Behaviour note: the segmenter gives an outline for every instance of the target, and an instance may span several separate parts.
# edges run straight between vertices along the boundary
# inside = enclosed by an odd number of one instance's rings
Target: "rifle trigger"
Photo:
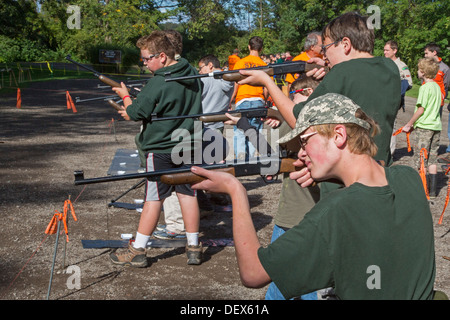
[[[278,175],[270,175],[271,179],[267,179],[267,176],[261,175],[261,176],[263,180],[266,184],[275,183],[278,179]]]

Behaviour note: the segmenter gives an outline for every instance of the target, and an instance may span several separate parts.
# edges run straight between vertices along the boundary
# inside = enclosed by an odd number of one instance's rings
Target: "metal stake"
[[[61,220],[59,220],[57,229],[57,233],[54,250],[53,261],[52,265],[50,278],[47,295],[46,299],[49,300],[49,296],[50,294],[53,276],[56,258],[57,250],[58,246],[59,236],[60,230]]]

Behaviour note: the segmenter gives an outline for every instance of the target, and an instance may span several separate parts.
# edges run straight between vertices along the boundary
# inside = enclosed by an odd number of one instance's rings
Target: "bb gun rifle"
[[[261,107],[263,108],[245,109],[220,112],[206,113],[202,114],[184,115],[176,116],[160,117],[155,113],[151,115],[150,122],[157,121],[174,120],[181,119],[194,118],[200,121],[205,122],[218,122],[230,120],[225,113],[228,113],[232,115],[237,117],[258,118],[275,118],[283,122],[284,120],[280,112],[277,110],[271,108]]]
[[[231,162],[227,162],[218,164],[200,165],[198,166],[208,170],[219,171],[231,174],[236,177],[259,175],[264,176],[266,175],[275,176],[281,173],[286,173],[298,170],[293,164],[296,159],[290,158],[280,158],[275,156],[273,157],[258,158],[247,162],[240,160],[235,160]],[[169,185],[190,184],[194,184],[204,180],[204,177],[192,173],[190,167],[177,168],[150,172],[116,175],[86,179],[84,177],[84,171],[78,170],[74,172],[75,181],[74,182],[75,185],[82,185],[118,181],[125,180],[146,178],[151,181],[161,182]]]
[[[225,71],[218,71],[205,74],[189,75],[191,76],[172,77],[170,72],[165,73],[165,82],[174,81],[206,77],[213,77],[216,79],[223,79],[227,81],[239,81],[247,77],[244,75],[240,74],[239,70],[261,70],[265,72],[270,76],[285,74],[300,74],[305,73],[316,68],[325,68],[325,71],[328,72],[328,67],[321,66],[316,64],[311,64],[304,61],[293,61],[289,62],[275,64],[271,64],[264,66],[242,69],[231,70]]]
[[[108,99],[107,101],[110,106],[111,106],[118,111],[124,110],[124,107],[122,106],[118,103],[112,99]]]
[[[121,84],[110,78],[87,66],[84,65],[73,60],[70,55],[67,55],[65,59],[71,62],[84,69],[89,71],[95,75],[99,80],[108,85],[112,87],[121,87]],[[140,91],[133,87],[127,86],[130,95],[136,97],[137,95]]]

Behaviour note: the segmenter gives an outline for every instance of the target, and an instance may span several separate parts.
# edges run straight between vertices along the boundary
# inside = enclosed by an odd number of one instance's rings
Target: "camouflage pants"
[[[436,131],[418,128],[414,130],[416,137],[416,143],[417,145],[414,153],[416,157],[415,163],[416,169],[420,169],[420,152],[424,147],[427,151],[428,159],[424,159],[425,168],[430,165],[437,164],[437,159],[440,142],[440,131]]]

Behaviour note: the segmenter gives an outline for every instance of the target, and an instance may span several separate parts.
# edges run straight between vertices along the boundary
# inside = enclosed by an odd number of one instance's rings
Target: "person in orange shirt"
[[[317,32],[312,32],[307,35],[304,46],[304,51],[300,54],[293,58],[292,61],[307,61],[313,58],[317,57],[322,58],[321,49],[322,51],[322,40],[321,33]],[[293,75],[288,73],[285,80],[288,84],[289,88],[293,81],[294,81],[298,78],[298,74]]]
[[[233,70],[236,63],[236,62],[240,60],[240,59],[239,55],[238,57],[239,51],[237,48],[233,50],[233,54],[228,57],[228,70]]]
[[[265,107],[265,101],[267,97],[267,92],[265,88],[257,86],[245,85],[239,85],[235,82],[235,86],[231,101],[235,100],[235,110],[257,108]],[[239,69],[243,69],[264,66],[268,65],[259,57],[263,47],[263,39],[258,36],[254,36],[248,42],[249,55],[237,61],[234,67],[235,70]],[[252,144],[248,142],[244,133],[234,126],[234,145],[235,157],[238,159],[248,159],[253,156],[256,150]],[[249,118],[250,123],[256,130],[261,131],[263,124],[260,118]]]
[[[450,84],[450,71],[449,66],[442,61],[442,58],[439,57],[440,47],[435,43],[430,43],[425,46],[424,52],[424,56],[427,57],[432,58],[439,63],[439,70],[434,80],[440,87],[441,93],[441,105],[440,114],[442,117],[442,109],[444,105],[444,101],[447,96],[448,92],[448,88]],[[447,162],[450,162],[450,155],[448,155],[443,159]],[[446,153],[450,153],[450,145],[448,145],[446,149]],[[448,136],[450,139],[450,126],[447,131]],[[450,104],[446,107],[450,112]],[[449,116],[448,122],[450,125],[450,114]]]
[[[434,80],[441,88],[442,97],[441,108],[444,104],[444,100],[447,94],[448,90],[450,75],[450,71],[448,65],[445,64],[439,56],[440,48],[437,44],[433,43],[428,43],[424,50],[424,56],[428,58],[432,58],[439,63],[439,70]]]

